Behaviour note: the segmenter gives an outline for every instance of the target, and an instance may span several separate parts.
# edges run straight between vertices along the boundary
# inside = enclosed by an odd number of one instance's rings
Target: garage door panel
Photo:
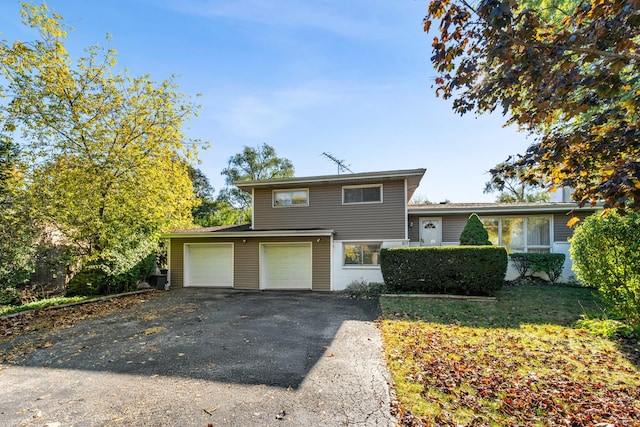
[[[233,244],[203,244],[201,245],[189,245],[187,251],[187,256],[188,260],[186,264],[187,270],[187,280],[184,286],[211,287],[233,287]]]
[[[262,284],[264,289],[306,289],[310,290],[312,287],[312,267],[311,244],[264,244],[262,248],[263,273]]]

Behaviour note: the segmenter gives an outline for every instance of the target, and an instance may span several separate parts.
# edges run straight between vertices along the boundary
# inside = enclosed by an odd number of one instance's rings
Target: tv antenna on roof
[[[337,164],[338,168],[338,175],[339,173],[347,171],[351,173],[355,173],[348,167],[351,165],[345,165],[344,160],[340,160],[338,159],[334,156],[329,153],[325,152],[321,153],[332,161]]]

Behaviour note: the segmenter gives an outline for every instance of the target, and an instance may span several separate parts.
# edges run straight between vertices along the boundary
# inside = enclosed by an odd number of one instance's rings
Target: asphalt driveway
[[[32,339],[47,343],[34,352],[16,358],[9,364],[0,365],[0,426],[208,426],[282,426],[286,425],[329,426],[386,426],[396,424],[390,414],[386,367],[381,358],[381,343],[374,321],[378,314],[375,302],[349,299],[332,294],[283,292],[246,292],[204,289],[177,289],[144,302],[134,308],[83,321],[72,328],[21,336],[20,346]]]

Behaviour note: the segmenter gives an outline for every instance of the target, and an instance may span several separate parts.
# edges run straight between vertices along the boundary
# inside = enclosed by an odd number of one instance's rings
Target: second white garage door
[[[233,244],[230,243],[226,244],[185,244],[185,279],[184,286],[203,287],[233,287]]]
[[[312,248],[311,243],[288,243],[284,244],[273,243],[273,244],[261,244],[261,274],[260,285],[261,289],[301,289],[312,290]]]

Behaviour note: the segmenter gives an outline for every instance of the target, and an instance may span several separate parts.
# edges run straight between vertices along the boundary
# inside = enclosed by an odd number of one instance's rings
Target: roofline
[[[255,230],[231,232],[199,231],[195,230],[190,232],[186,231],[182,231],[173,233],[166,233],[160,236],[163,238],[190,238],[231,237],[288,237],[293,236],[300,237],[323,236],[332,236],[335,230],[262,230],[264,231]]]
[[[572,203],[560,203],[551,205],[521,205],[515,206],[511,205],[499,206],[453,207],[433,207],[429,208],[408,206],[408,214],[435,214],[458,213],[466,214],[477,213],[515,213],[538,212],[561,212],[576,211],[580,212],[601,210],[603,206],[596,206],[580,207],[576,204]]]
[[[409,170],[400,170],[359,173],[302,177],[280,178],[260,180],[254,180],[234,181],[234,185],[241,188],[267,187],[277,185],[288,185],[335,182],[387,178],[406,178],[412,176],[417,176],[422,177],[427,169],[411,169]]]

